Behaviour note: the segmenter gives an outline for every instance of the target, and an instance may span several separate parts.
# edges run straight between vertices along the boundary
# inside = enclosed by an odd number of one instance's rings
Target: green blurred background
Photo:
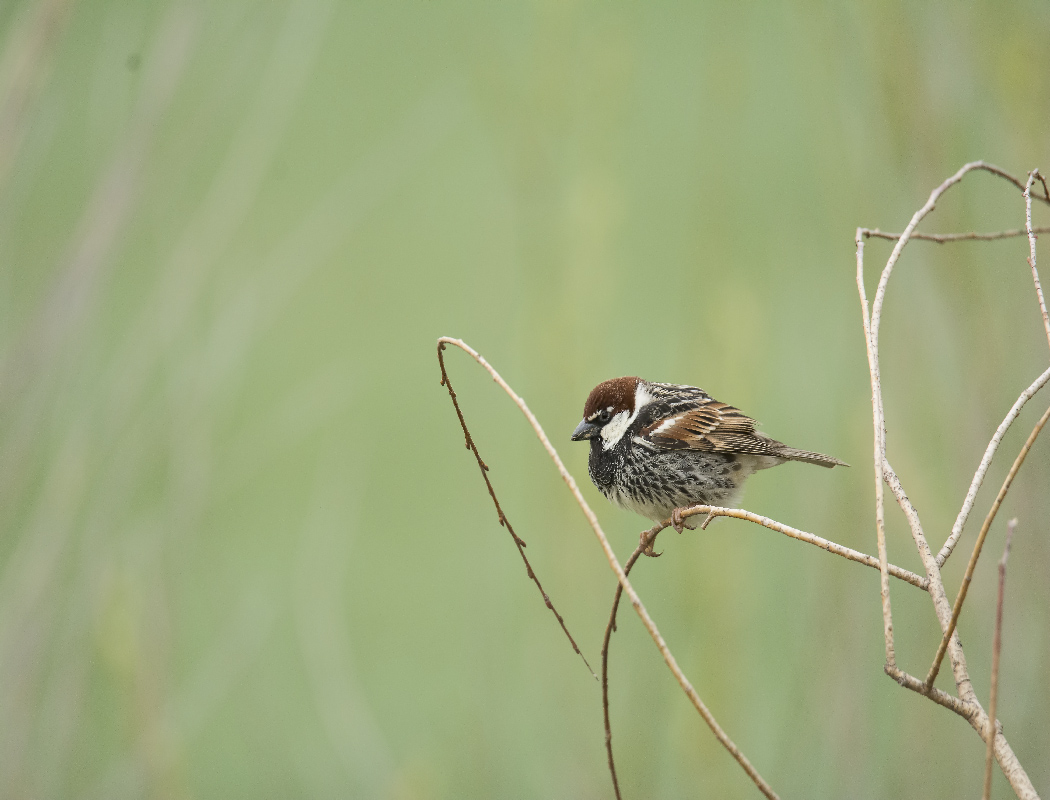
[[[616,374],[696,384],[762,420],[770,435],[850,461],[850,471],[790,465],[751,480],[745,507],[874,553],[870,394],[854,276],[853,237],[857,225],[900,231],[934,186],[967,161],[983,157],[1017,174],[1050,165],[1050,3],[1031,2],[535,3],[140,2],[43,0],[0,5],[0,797],[20,798],[609,798],[598,689],[543,606],[495,515],[438,377],[435,338],[459,335],[481,351],[529,402],[594,504],[622,560],[645,521],[607,506],[586,479],[586,447],[567,441],[591,386]],[[730,734],[784,798],[976,797],[985,747],[966,723],[885,677],[877,573],[751,525],[723,519],[706,531],[663,535],[664,558],[639,564],[635,583],[686,672]],[[992,430],[1048,359],[1022,238],[996,243],[909,247],[890,288],[882,331],[890,453],[936,547],[943,542]],[[1007,518],[1019,516],[1007,590],[1000,719],[1037,789],[1050,794],[1050,442],[1039,441],[998,518],[960,626],[977,692],[987,699],[995,572]],[[615,583],[590,530],[516,409],[462,352],[449,351],[450,370],[501,499],[546,587],[593,665]],[[612,649],[613,736],[626,798],[754,797],[758,794],[692,710],[629,608]],[[944,200],[926,230],[989,230],[1024,225],[1020,192],[979,173]],[[927,596],[893,585],[900,665],[923,675],[940,635]],[[982,515],[1047,398],[1039,395],[1007,438],[945,579],[954,592]],[[893,509],[888,544],[895,563],[920,569],[907,529]],[[890,245],[869,243],[869,292]]]

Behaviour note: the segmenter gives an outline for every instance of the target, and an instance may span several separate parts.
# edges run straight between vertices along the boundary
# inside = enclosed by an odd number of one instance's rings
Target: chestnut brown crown
[[[610,409],[613,415],[623,410],[633,414],[635,407],[636,388],[642,380],[635,376],[625,376],[604,381],[596,386],[590,393],[586,401],[583,416],[584,421],[592,421],[604,411]]]

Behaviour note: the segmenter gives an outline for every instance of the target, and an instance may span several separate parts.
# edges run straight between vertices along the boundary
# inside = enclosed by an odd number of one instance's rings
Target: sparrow
[[[601,382],[588,394],[582,420],[572,434],[572,441],[590,440],[589,474],[593,483],[609,501],[659,523],[669,518],[679,534],[684,526],[693,530],[699,523],[699,517],[681,518],[681,510],[699,504],[733,507],[738,502],[745,480],[756,471],[796,460],[829,468],[846,463],[828,455],[792,448],[757,431],[756,421],[694,386],[649,382],[636,377],[622,377]]]

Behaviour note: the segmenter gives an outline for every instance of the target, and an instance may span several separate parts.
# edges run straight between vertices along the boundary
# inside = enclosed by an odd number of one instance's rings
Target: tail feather
[[[848,464],[840,460],[830,456],[810,451],[806,451],[784,446],[777,451],[777,456],[790,460],[798,461],[813,464],[827,468],[831,468],[835,466],[849,466]]]

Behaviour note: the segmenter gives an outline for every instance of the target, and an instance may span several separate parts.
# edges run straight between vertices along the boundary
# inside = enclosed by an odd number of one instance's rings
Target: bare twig
[[[1038,179],[1042,183],[1045,193],[1048,187],[1037,168],[1029,173],[1028,179],[1024,189],[1024,194],[1026,205],[1026,229],[1030,246],[1030,255],[1028,261],[1031,268],[1036,291],[1048,341],[1050,344],[1050,319],[1044,299],[1036,264],[1036,232],[1044,232],[1043,229],[1033,229],[1032,224],[1031,201],[1031,189],[1034,181]]]
[[[938,565],[942,566],[951,554],[961,535],[987,471],[1004,435],[1013,423],[1026,403],[1050,380],[1050,369],[1047,369],[1021,394],[993,435],[972,481],[961,509],[953,527],[952,532],[937,556]]]
[[[942,561],[932,555],[916,511],[886,457],[886,436],[878,351],[879,327],[888,281],[904,247],[913,236],[918,223],[934,209],[940,197],[972,170],[984,170],[1000,176],[1025,192],[1025,184],[996,167],[979,161],[967,164],[933,191],[898,239],[882,273],[869,314],[864,284],[863,263],[864,242],[870,230],[859,228],[856,235],[857,257],[857,280],[871,377],[874,437],[874,459],[876,490],[876,530],[879,546],[882,598],[887,662],[885,670],[902,685],[928,697],[964,716],[981,736],[985,738],[988,719],[976,698],[961,644],[952,627],[952,607],[948,601],[940,571]],[[925,569],[929,592],[944,635],[943,643],[950,658],[959,697],[954,698],[896,668],[889,598],[889,567],[886,556],[883,481],[889,486],[908,520],[916,546]],[[995,757],[1017,795],[1026,800],[1037,797],[1034,787],[1001,732],[992,739]],[[962,235],[957,237],[940,237],[944,242],[980,238],[979,235]],[[1050,204],[1050,192],[1041,180],[1046,196],[1036,198]],[[988,461],[998,444],[998,440],[989,445]],[[1012,411],[1012,416],[1003,424],[1002,433],[1017,414]],[[983,470],[979,470],[975,486],[983,479]],[[1017,405],[1017,411],[1027,398],[1023,394]],[[951,549],[941,551],[945,559]],[[961,513],[959,528],[966,515]],[[1027,193],[1030,198],[1031,175]],[[1040,387],[1032,386],[1032,394]]]
[[[977,162],[972,162],[972,168],[980,169],[1001,177],[1011,183],[1019,189],[1023,191],[1026,185],[1009,173],[994,165],[981,161]],[[1035,195],[1035,198],[1045,203],[1050,204],[1050,190],[1043,181],[1044,195]],[[971,166],[969,163],[964,169]]]
[[[502,509],[488,475],[489,468],[482,459],[468,429],[455,392],[447,373],[444,362],[444,342],[439,340],[438,349],[438,358],[442,375],[441,384],[447,388],[461,425],[465,437],[466,447],[473,452],[489,493],[497,512],[500,525],[505,527],[511,536],[525,565],[529,578],[535,583],[547,607],[554,615],[573,648],[583,661],[587,668],[597,681],[597,677],[568,629],[564,620],[553,604],[532,567],[524,551],[526,544],[514,531],[512,526]],[[480,359],[475,353],[471,354]]]
[[[885,453],[883,414],[877,351],[872,339],[868,303],[864,284],[863,263],[864,241],[862,229],[858,229],[855,239],[856,245],[857,273],[856,280],[862,306],[862,320],[872,385],[872,394],[875,464],[876,530],[880,575],[880,593],[883,617],[886,666],[895,668],[895,653],[889,583],[888,558],[885,534],[883,471],[884,459],[878,456]]]
[[[1036,179],[1037,178],[1042,185],[1044,192],[1044,197],[1040,197],[1039,195],[1036,195],[1036,199],[1044,200],[1044,198],[1050,198],[1050,187],[1048,187],[1047,182],[1044,176],[1039,173],[1038,169],[1034,170]]]
[[[985,539],[999,508],[1028,453],[1042,429],[1050,417],[1049,407],[1035,426],[1015,460],[998,493],[988,513],[980,531],[954,604],[950,625],[945,632],[925,682],[927,686],[932,686],[940,667],[948,642],[957,625],[959,616]]]
[[[987,747],[985,765],[983,800],[989,800],[991,793],[992,765],[994,750],[994,741],[997,727],[996,720],[1001,648],[1001,639],[1006,567],[1013,535],[1017,525],[1016,517],[1008,522],[1004,551],[998,565],[999,576],[995,623],[993,638],[993,651],[987,734]]]
[[[947,630],[950,616],[950,607],[939,569],[925,536],[918,514],[887,458],[883,458],[884,478],[908,521],[917,550],[927,575],[927,590],[930,594],[942,629]],[[977,702],[969,678],[961,645],[958,639],[949,633],[947,637],[948,646],[952,648],[952,663],[957,689],[962,699]]]
[[[940,234],[912,233],[911,239],[916,240],[929,241],[941,244],[962,241],[991,241],[1028,235],[1027,229],[1011,229],[1002,231],[986,233],[973,232]],[[902,237],[901,233],[884,232],[878,229],[872,229],[860,228],[864,238],[875,238],[889,240],[896,240]],[[1033,229],[1033,233],[1050,233],[1050,227],[1038,227]]]
[[[706,513],[710,517],[730,517],[751,522],[781,533],[794,539],[814,545],[828,552],[876,569],[880,569],[879,560],[873,556],[854,550],[818,536],[792,527],[763,516],[744,510],[698,504],[689,508],[681,510],[680,514],[683,519]],[[913,572],[890,564],[887,570],[890,575],[923,590],[927,589],[929,581]]]
[[[438,341],[438,355],[441,360],[444,346],[450,344],[464,350],[489,372],[495,382],[501,386],[524,414],[563,478],[591,526],[621,587],[627,594],[635,610],[679,684],[718,740],[740,765],[763,794],[771,800],[778,797],[717,722],[681,669],[617,559],[593,511],[585,501],[573,477],[568,471],[537,420],[525,403],[508,385],[480,354],[463,341],[449,337],[441,337]]]
[[[601,675],[603,710],[607,759],[616,798],[621,800],[612,747],[612,736],[608,690],[609,688],[608,673],[609,651],[612,633],[616,628],[616,617],[623,589],[622,585],[618,583],[615,592],[609,619],[605,631],[601,653],[602,664]],[[666,523],[660,523],[643,533],[640,538],[640,543],[624,566],[624,573],[628,575],[639,557],[651,549],[657,535],[666,527]]]
[[[920,679],[894,666],[886,665],[883,670],[901,686],[924,696],[967,719],[971,720],[981,713],[980,707],[949,694],[935,687],[926,687]]]

